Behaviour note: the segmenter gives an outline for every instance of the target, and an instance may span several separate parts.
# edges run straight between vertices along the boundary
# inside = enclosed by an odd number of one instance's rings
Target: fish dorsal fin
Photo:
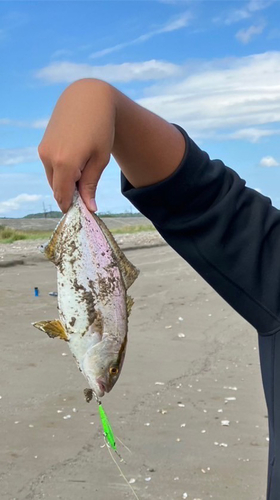
[[[47,321],[43,321],[32,323],[33,326],[46,333],[51,338],[57,338],[57,337],[63,340],[68,341],[68,338],[65,330],[60,320],[49,320]]]
[[[129,261],[120,248],[117,243],[113,236],[105,224],[96,214],[92,214],[97,224],[98,224],[107,240],[117,260],[121,273],[124,283],[126,289],[128,289],[134,282],[139,274],[140,271]]]
[[[56,265],[58,265],[59,262],[61,257],[60,255],[61,251],[58,247],[59,238],[63,228],[65,222],[66,216],[67,215],[64,215],[56,227],[50,239],[47,244],[46,244],[42,247],[42,251],[48,259]]]
[[[67,213],[64,214],[58,223],[52,234],[50,239],[47,244],[43,245],[42,250],[46,257],[56,265],[59,265],[63,251],[64,251],[63,244],[61,238],[63,235],[64,225],[69,216],[69,213],[72,213],[73,210],[79,210],[79,206],[81,201],[81,198],[79,194],[77,189],[75,189],[73,197],[72,203]],[[68,233],[68,238],[66,235],[66,239],[68,239],[69,235]]]

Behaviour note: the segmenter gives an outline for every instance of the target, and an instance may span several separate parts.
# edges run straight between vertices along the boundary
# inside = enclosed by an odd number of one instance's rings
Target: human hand
[[[95,193],[100,176],[109,161],[114,141],[115,129],[115,106],[113,88],[106,83],[98,80],[85,79],[75,82],[66,89],[59,99],[38,149],[40,157],[44,165],[48,181],[53,191],[55,199],[63,212],[67,211],[72,203],[74,191],[78,182],[78,189],[89,211],[96,211]]]

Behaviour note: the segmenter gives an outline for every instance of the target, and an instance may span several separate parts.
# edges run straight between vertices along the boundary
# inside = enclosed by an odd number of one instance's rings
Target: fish
[[[59,338],[66,341],[79,369],[87,380],[89,388],[84,391],[88,402],[92,397],[92,392],[98,399],[111,391],[120,376],[126,352],[128,329],[128,319],[133,303],[133,298],[126,293],[139,275],[139,270],[127,259],[104,222],[94,213],[89,212],[77,190],[72,204],[67,213],[63,216],[48,242],[40,248],[47,258],[56,266],[57,278],[58,319],[33,322],[34,327],[46,333],[51,338]]]

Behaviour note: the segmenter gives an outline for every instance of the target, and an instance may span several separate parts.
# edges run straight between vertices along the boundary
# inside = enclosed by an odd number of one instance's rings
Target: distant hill
[[[28,219],[33,218],[31,219],[44,218],[61,218],[63,214],[59,211],[52,211],[44,213],[29,214],[23,217],[24,219]]]
[[[63,213],[59,211],[50,211],[50,212],[43,213],[45,212],[33,214],[29,214],[23,217],[23,219],[45,219],[58,218],[58,219],[62,217]],[[98,216],[104,218],[113,218],[117,217],[121,218],[130,217],[142,217],[142,214],[138,212],[134,213],[128,212],[122,213],[98,212]]]

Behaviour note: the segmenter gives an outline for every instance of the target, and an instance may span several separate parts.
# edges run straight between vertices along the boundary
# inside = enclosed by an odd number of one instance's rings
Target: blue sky
[[[280,28],[280,2],[273,0],[203,1],[197,0],[104,1],[74,1],[0,2],[0,45],[1,67],[0,90],[0,217],[20,217],[28,213],[42,211],[43,207],[57,209],[44,175],[44,171],[37,155],[37,147],[53,108],[61,92],[73,81],[85,77],[96,77],[107,81],[141,104],[170,121],[182,125],[194,140],[214,158],[220,158],[247,180],[248,185],[270,197],[276,206],[280,207]],[[112,160],[102,176],[97,194],[98,210],[116,212],[134,209],[120,194],[118,165]]]

